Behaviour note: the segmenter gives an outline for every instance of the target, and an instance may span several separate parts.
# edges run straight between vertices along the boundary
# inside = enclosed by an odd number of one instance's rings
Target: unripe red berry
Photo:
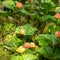
[[[21,35],[24,35],[25,34],[25,30],[23,29],[21,29],[20,32]]]
[[[22,8],[23,6],[24,5],[20,2],[17,2],[16,5],[18,8]]]
[[[58,37],[60,37],[60,31],[56,31],[58,32],[55,32],[55,36]]]
[[[34,48],[35,47],[35,43],[31,42],[29,46],[30,48]]]
[[[55,18],[60,19],[60,14],[58,12],[56,15],[55,13]]]
[[[24,46],[24,48],[29,48],[29,44],[27,43],[25,43]]]

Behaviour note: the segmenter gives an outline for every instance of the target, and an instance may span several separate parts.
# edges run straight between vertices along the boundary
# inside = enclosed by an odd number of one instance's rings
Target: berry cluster
[[[31,42],[29,45],[29,43],[25,43],[24,46],[19,46],[16,50],[17,52],[22,53],[24,52],[26,48],[35,48],[35,43]]]
[[[24,46],[24,48],[34,48],[35,47],[35,43],[31,42],[29,45],[29,43],[25,43]]]

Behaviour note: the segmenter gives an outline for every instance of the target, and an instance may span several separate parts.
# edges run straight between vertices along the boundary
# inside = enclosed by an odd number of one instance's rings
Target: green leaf
[[[37,57],[35,55],[31,54],[25,54],[21,56],[12,56],[11,60],[37,60]]]
[[[53,25],[52,24],[48,26],[48,29],[50,33],[55,34],[56,31],[60,31],[60,30],[59,26]]]
[[[22,40],[17,38],[12,35],[7,35],[5,38],[5,45],[8,46],[9,46],[13,48],[13,47],[17,48],[18,46],[22,45],[23,41]]]
[[[39,21],[43,22],[41,23],[48,21],[52,21],[53,23],[54,17],[50,15],[45,15],[44,17],[43,15]]]
[[[26,31],[24,35],[32,35],[36,32],[34,31],[37,31],[37,28],[30,26],[32,25],[27,24],[26,25],[20,26],[16,28],[16,33],[19,34],[20,34],[20,30],[22,29],[26,30]]]
[[[60,12],[60,7],[56,7],[55,10],[55,12]]]
[[[41,0],[41,3],[47,3],[51,5],[51,6],[55,6],[54,2],[51,0]],[[48,5],[48,7],[49,7],[49,6]]]
[[[53,60],[56,59],[60,59],[60,47],[55,47],[53,48],[48,46],[46,47],[42,47],[38,50],[39,54],[40,54],[45,57]]]
[[[22,40],[15,37],[16,38],[13,38],[12,42],[12,46],[17,47],[23,44],[23,41]]]
[[[0,10],[0,15],[7,16],[8,16],[8,15],[7,11],[4,11]]]
[[[40,54],[47,58],[51,57],[53,52],[53,49],[51,47],[47,46],[48,47],[41,47],[38,51]]]
[[[41,0],[41,3],[47,3],[51,2],[51,0]]]
[[[3,4],[4,6],[10,9],[14,10],[15,4],[15,2],[11,0],[12,1],[8,0],[10,1],[4,1]]]
[[[11,23],[7,23],[3,25],[5,26],[2,27],[2,29],[4,33],[4,34],[9,33],[13,31],[15,31],[15,25]]]
[[[18,11],[20,11],[20,12],[27,15],[28,14],[29,16],[30,13],[23,9]]]
[[[45,15],[47,16],[42,16],[41,18],[41,22],[46,22],[50,17],[50,15]]]
[[[60,60],[60,47],[56,47],[55,49],[54,47],[54,51],[52,55],[54,55],[50,58],[57,59],[59,58]]]
[[[39,34],[35,39],[37,40],[40,46],[48,46],[50,44],[55,45],[57,43],[56,38],[54,35],[50,34]]]

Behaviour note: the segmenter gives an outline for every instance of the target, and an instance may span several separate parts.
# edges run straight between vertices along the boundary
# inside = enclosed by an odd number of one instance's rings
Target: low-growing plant
[[[9,0],[3,1],[1,0],[0,3],[0,41],[1,49],[0,47],[1,52],[0,54],[1,60],[5,60],[3,59],[8,60],[60,60],[60,7],[58,3],[58,1],[54,0]]]

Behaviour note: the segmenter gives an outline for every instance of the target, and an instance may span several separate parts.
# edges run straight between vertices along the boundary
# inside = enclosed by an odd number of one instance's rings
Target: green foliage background
[[[60,19],[57,19],[54,17],[56,13],[60,13],[60,7],[58,3],[60,2],[57,0],[9,0],[3,1],[5,0],[0,0],[0,59],[3,60],[60,60],[60,38],[58,38],[55,36],[55,32],[58,31],[60,31]],[[21,54],[17,52],[16,51],[17,48],[22,45],[23,46],[25,42],[31,43],[29,42],[34,42],[36,44],[36,48],[32,49],[26,49],[26,51],[25,52]],[[16,3],[17,1],[22,3],[23,4],[23,8],[20,8],[22,9],[16,7]],[[26,30],[26,33],[25,34],[21,36],[20,33],[20,31],[22,28]]]

